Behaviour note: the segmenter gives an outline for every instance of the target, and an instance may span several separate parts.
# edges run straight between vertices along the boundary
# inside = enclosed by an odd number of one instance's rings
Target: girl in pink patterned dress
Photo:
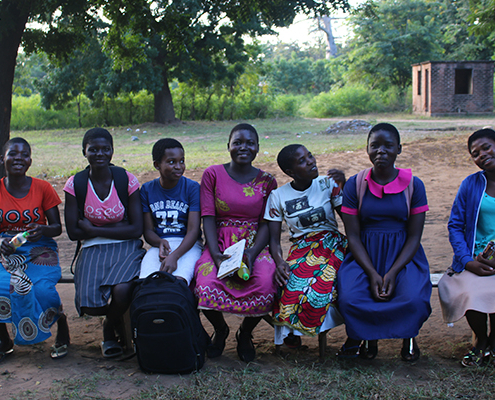
[[[269,236],[267,223],[263,223],[264,209],[270,192],[277,187],[276,180],[271,175],[252,166],[252,162],[259,151],[258,135],[254,127],[248,124],[240,124],[232,129],[229,139],[228,146],[231,157],[230,163],[208,167],[204,172],[201,184],[201,210],[207,246],[201,257],[196,264],[195,275],[196,282],[195,293],[199,301],[198,306],[215,328],[211,344],[207,351],[209,358],[219,357],[222,353],[229,333],[229,328],[224,319],[222,312],[237,314],[245,317],[236,335],[238,356],[247,363],[255,358],[255,351],[252,339],[252,331],[264,315],[269,314],[272,309],[276,288],[274,282],[275,264],[267,248]],[[250,270],[250,280],[244,281],[236,276],[217,279],[218,265],[228,257],[223,255],[223,250],[242,239],[246,239],[246,249],[243,257]]]

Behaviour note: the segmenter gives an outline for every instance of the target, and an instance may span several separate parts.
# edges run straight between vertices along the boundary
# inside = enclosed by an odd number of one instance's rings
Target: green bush
[[[303,95],[283,94],[273,95],[270,91],[253,84],[248,84],[241,79],[238,84],[233,87],[221,85],[205,88],[180,83],[173,86],[172,93],[175,109],[176,117],[182,120],[221,120],[303,116],[320,118],[363,114],[373,112],[403,111],[411,109],[410,89],[405,95],[393,87],[384,92],[369,89],[362,85],[338,87],[334,86],[332,91],[313,96],[309,94]],[[39,94],[26,97],[13,95],[11,130],[68,129],[72,128],[100,126],[124,126],[144,123],[154,121],[154,96],[144,91],[132,95],[120,95],[114,98],[105,98],[96,105],[84,96],[79,96],[80,108],[80,118],[76,100],[71,101],[66,107],[59,110],[50,109],[46,110],[41,106]]]
[[[11,126],[11,130],[35,130],[78,127],[77,109],[70,105],[66,108],[62,110],[46,110],[41,106],[40,95],[38,94],[29,97],[17,96],[13,96],[12,103]]]
[[[271,112],[273,116],[280,117],[294,117],[299,115],[301,106],[306,100],[306,96],[300,95],[277,95],[274,99]]]
[[[44,109],[41,105],[40,94],[27,97],[13,95],[12,106],[11,130],[34,130],[64,128],[66,129],[82,127],[103,126],[119,126],[149,122],[153,120],[153,96],[142,91],[137,94],[129,96],[118,96],[114,98],[105,98],[99,107],[93,107],[89,99],[84,96],[80,96],[80,119],[76,100],[71,101],[63,109]]]
[[[345,86],[336,90],[325,93],[321,93],[313,98],[310,102],[308,116],[321,118],[339,116],[362,114],[379,111],[383,111],[385,107],[382,100],[382,95],[380,91],[369,89],[363,86]]]

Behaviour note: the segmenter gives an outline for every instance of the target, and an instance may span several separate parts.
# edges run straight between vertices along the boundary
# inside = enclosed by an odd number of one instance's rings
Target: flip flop
[[[0,362],[1,362],[9,355],[13,353],[14,349],[12,348],[4,352],[0,352]]]
[[[58,345],[56,344],[51,346],[52,351],[51,352],[50,357],[53,359],[59,359],[65,357],[68,353],[68,345],[66,344]]]
[[[107,341],[103,341],[101,344],[101,348],[102,354],[104,358],[113,358],[121,356],[123,353],[123,349],[122,347],[117,341],[113,340],[109,340]]]

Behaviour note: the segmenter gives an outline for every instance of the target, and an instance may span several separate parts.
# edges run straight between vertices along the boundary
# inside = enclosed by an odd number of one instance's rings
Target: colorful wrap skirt
[[[18,345],[29,345],[41,342],[47,339],[51,336],[50,328],[59,318],[61,311],[61,301],[55,287],[61,276],[61,269],[59,264],[58,249],[56,242],[52,238],[43,237],[37,242],[27,242],[17,249],[12,255],[0,258],[1,263],[0,272],[0,323],[12,323],[14,343]],[[0,238],[11,237],[11,235],[1,234]]]
[[[287,326],[307,335],[313,336],[318,334],[330,308],[336,306],[337,293],[335,284],[338,270],[345,256],[347,245],[347,238],[338,232],[323,231],[308,234],[296,240],[290,249],[287,262],[290,267],[289,278],[287,285],[279,290],[279,301],[275,303],[273,314],[274,324]]]
[[[249,280],[245,281],[236,276],[217,279],[218,270],[210,254],[207,245],[196,265],[195,274],[195,287],[194,292],[198,300],[198,309],[213,310],[235,314],[246,317],[253,317],[266,315],[272,311],[276,290],[274,279],[275,270],[276,266],[269,252],[268,246],[261,251],[255,260],[252,272]],[[219,249],[223,252],[226,248],[242,239],[246,239],[246,248],[251,247],[254,243],[257,231],[257,223],[249,223],[237,224],[229,222],[218,224],[217,230]]]

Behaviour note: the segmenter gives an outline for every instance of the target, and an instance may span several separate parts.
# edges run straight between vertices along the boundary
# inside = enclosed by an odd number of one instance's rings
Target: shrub
[[[384,106],[382,101],[381,92],[369,89],[363,86],[347,86],[325,93],[321,93],[313,98],[310,102],[308,116],[323,118],[326,117],[343,116],[370,113],[383,110]]]
[[[274,99],[271,112],[274,116],[279,117],[293,117],[298,116],[301,106],[305,100],[305,96],[301,95],[277,95]]]

